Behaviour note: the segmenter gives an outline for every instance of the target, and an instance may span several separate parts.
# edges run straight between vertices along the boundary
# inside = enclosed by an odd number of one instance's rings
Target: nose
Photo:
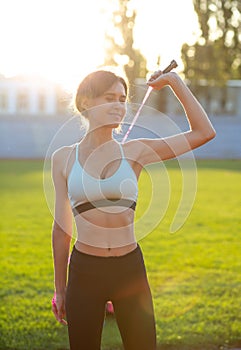
[[[122,102],[118,100],[114,102],[113,103],[113,108],[118,109],[125,109],[126,107],[126,103],[124,102]]]

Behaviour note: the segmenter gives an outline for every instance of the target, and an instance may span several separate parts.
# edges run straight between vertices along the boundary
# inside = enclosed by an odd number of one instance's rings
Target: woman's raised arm
[[[158,91],[165,86],[170,86],[176,96],[180,102],[184,110],[190,127],[188,131],[168,137],[156,139],[141,139],[133,142],[138,142],[139,155],[138,160],[143,166],[147,164],[175,157],[198,147],[204,144],[215,137],[216,133],[205,111],[181,78],[174,71],[169,73],[163,74],[154,80],[150,80],[146,83]]]

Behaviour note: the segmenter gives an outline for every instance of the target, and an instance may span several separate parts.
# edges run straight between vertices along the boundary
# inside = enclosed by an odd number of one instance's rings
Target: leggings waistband
[[[130,252],[124,255],[118,256],[108,256],[110,257],[97,256],[84,253],[76,249],[74,245],[72,252],[70,262],[77,261],[78,261],[80,265],[82,261],[82,263],[91,264],[89,265],[94,264],[95,266],[102,265],[102,266],[106,264],[110,265],[114,264],[115,265],[120,265],[118,264],[125,265],[132,264],[136,262],[142,262],[143,260],[142,252],[140,247],[138,243],[136,248]]]

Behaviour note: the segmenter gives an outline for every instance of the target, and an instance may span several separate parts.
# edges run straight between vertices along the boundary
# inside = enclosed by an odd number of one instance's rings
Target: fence
[[[44,158],[48,155],[55,149],[63,145],[68,145],[78,141],[82,137],[84,132],[81,126],[79,117],[63,116],[48,117],[38,116],[33,117],[29,116],[20,118],[17,116],[11,118],[2,116],[0,120],[0,158],[7,158],[11,159],[18,158]],[[194,155],[198,158],[222,159],[241,159],[241,117],[237,116],[212,116],[211,120],[217,132],[216,138],[194,151]],[[168,130],[168,128],[164,127],[164,120],[161,114],[155,114],[155,111],[148,110],[148,115],[144,113],[139,122],[143,125],[149,125],[146,127],[134,127],[130,135],[131,138],[140,137],[146,137],[167,136],[173,132]],[[166,121],[170,119],[175,126],[184,132],[188,127],[185,117],[176,115],[171,118],[166,117]],[[117,139],[121,137],[117,135]],[[141,123],[144,119],[144,124]],[[149,126],[151,126],[152,132],[149,127]]]

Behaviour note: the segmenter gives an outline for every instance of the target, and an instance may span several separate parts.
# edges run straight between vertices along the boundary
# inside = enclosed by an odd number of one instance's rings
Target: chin
[[[114,123],[106,125],[108,127],[114,129],[120,127],[120,123]]]

